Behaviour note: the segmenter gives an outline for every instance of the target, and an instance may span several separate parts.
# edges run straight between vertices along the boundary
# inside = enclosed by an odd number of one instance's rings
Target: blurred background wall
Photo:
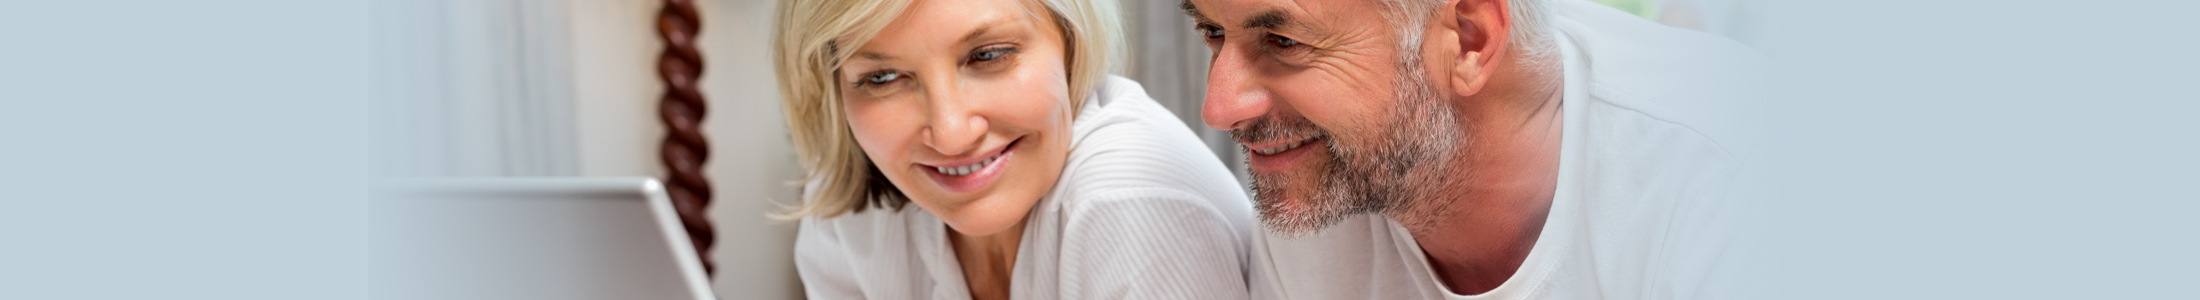
[[[375,2],[375,145],[374,174],[387,176],[662,176],[657,145],[664,131],[655,111],[662,88],[656,76],[656,58],[661,47],[654,27],[659,0],[577,0],[555,1],[495,0],[444,1],[402,0]],[[801,297],[791,258],[793,225],[763,218],[780,204],[795,202],[795,191],[788,183],[799,175],[779,113],[765,45],[761,42],[769,36],[771,1],[699,1],[704,27],[699,38],[707,64],[702,80],[710,105],[704,124],[713,149],[706,168],[717,194],[710,210],[717,228],[715,288],[727,299],[785,299]]]
[[[654,69],[661,45],[654,29],[659,0],[469,0],[461,1],[395,0],[373,2],[374,173],[379,176],[662,176],[656,148],[664,130],[655,111],[661,88]],[[802,297],[791,259],[793,224],[770,221],[763,216],[797,200],[793,184],[800,172],[784,129],[768,52],[776,0],[707,0],[698,2],[704,25],[699,39],[707,65],[701,81],[710,105],[704,124],[713,150],[706,166],[717,193],[710,209],[719,234],[713,256],[719,265],[715,285],[723,297],[742,299],[789,299]],[[1208,129],[1199,118],[1209,54],[1173,0],[1141,0],[1121,2],[1129,52],[1120,74],[1141,82],[1153,98],[1173,111],[1243,179],[1242,154],[1223,131]],[[1625,11],[1679,26],[1739,36],[1743,0],[1599,0]]]

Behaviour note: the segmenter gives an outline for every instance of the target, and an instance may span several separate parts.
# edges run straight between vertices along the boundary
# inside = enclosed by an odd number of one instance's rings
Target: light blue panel
[[[364,178],[367,168],[367,3],[363,1],[12,1],[0,2],[0,273],[0,299],[360,299],[364,290]]]
[[[2200,5],[2185,1],[1773,1],[1761,2],[1769,13],[1762,48],[1785,64],[1793,83],[1778,114],[1779,158],[1775,168],[1786,176],[1775,186],[1783,213],[1774,224],[1781,259],[1773,267],[1780,299],[2101,299],[2190,298],[2192,283],[2199,282],[2199,204],[2200,168],[2200,95],[2192,90],[2200,80],[2200,31]]]

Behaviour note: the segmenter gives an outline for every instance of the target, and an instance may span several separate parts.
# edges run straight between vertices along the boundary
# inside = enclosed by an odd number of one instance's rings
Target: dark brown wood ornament
[[[660,145],[661,162],[669,173],[665,181],[667,191],[707,273],[714,274],[714,263],[709,254],[715,238],[714,231],[705,209],[712,199],[712,188],[702,166],[709,155],[709,146],[701,130],[701,121],[706,111],[705,100],[699,89],[699,79],[704,63],[695,41],[700,25],[699,15],[692,0],[666,0],[657,17],[657,30],[665,46],[658,58],[658,73],[666,88],[659,102],[659,114],[668,131]]]

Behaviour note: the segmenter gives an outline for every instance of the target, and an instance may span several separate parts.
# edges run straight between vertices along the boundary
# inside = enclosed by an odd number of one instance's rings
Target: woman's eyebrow
[[[1010,22],[1010,19],[1000,18],[995,18],[992,20],[985,21],[976,27],[970,32],[965,35],[960,41],[960,43],[969,43],[983,37],[994,28],[1004,26]]]
[[[991,33],[993,28],[1004,26],[1012,23],[1013,19],[999,18],[994,18],[977,26],[970,32],[965,35],[958,43],[966,44],[984,37],[986,34]],[[896,57],[882,53],[867,51],[862,51],[854,54],[852,58],[857,59],[875,61],[890,61],[895,59]]]
[[[866,60],[877,61],[885,61],[892,60],[893,57],[888,55],[874,52],[859,52],[854,55],[855,58]]]

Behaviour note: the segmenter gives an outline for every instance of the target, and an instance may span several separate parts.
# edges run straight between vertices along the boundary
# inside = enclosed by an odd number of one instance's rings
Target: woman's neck
[[[1019,221],[1014,225],[1000,232],[984,236],[967,235],[950,229],[948,236],[956,257],[963,271],[963,275],[974,300],[1008,299],[1010,280],[1025,225],[1024,221]]]

